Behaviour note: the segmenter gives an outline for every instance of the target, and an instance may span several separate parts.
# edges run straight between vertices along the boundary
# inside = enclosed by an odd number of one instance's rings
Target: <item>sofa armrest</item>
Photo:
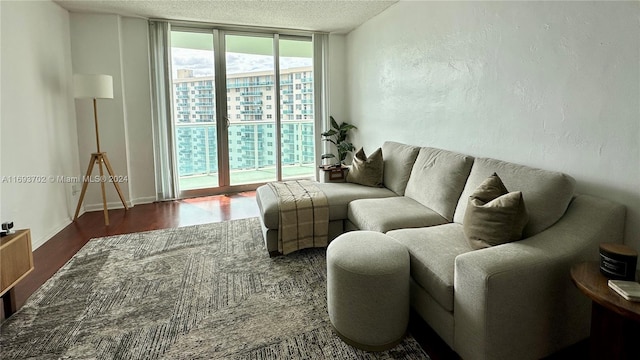
[[[590,301],[575,288],[570,279],[570,267],[578,262],[598,259],[598,247],[601,242],[621,242],[623,238],[625,214],[625,207],[606,200],[581,194],[573,199],[563,217],[551,227],[529,238],[520,241],[462,254],[455,259],[454,298],[454,315],[455,327],[454,348],[464,359],[528,359],[541,358],[588,336],[590,319]]]

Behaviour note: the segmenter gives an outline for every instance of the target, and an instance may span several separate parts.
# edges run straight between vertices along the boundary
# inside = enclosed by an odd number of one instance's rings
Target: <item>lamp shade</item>
[[[113,99],[113,83],[112,76],[108,75],[100,75],[74,74],[74,98],[91,98],[95,99],[98,98]]]

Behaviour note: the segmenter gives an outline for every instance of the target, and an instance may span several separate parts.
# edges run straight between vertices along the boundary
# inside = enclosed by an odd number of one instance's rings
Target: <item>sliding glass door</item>
[[[277,146],[274,131],[276,127],[275,104],[276,99],[274,41],[273,36],[233,35],[226,34],[225,38],[226,56],[226,77],[227,107],[229,122],[228,134],[230,179],[231,185],[237,185],[273,181],[277,179],[276,152]]]
[[[216,30],[209,32],[197,32],[182,29],[171,32],[171,47],[177,179],[181,195],[206,192],[217,193],[237,188],[242,189],[275,180],[298,178],[310,178],[315,176],[315,139],[313,69],[313,47],[310,37],[283,37],[279,34],[239,33]]]
[[[217,127],[220,123],[216,118],[214,48],[213,34],[182,31],[171,31],[171,57],[172,63],[174,131],[175,154],[177,169],[178,182],[180,191],[219,187],[218,144],[218,134]]]

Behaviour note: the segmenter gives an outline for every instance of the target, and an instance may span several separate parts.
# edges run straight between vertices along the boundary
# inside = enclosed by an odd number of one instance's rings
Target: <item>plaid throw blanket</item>
[[[268,183],[279,198],[279,216],[278,251],[285,255],[300,249],[315,247],[326,247],[328,243],[328,229],[329,215],[327,198],[324,194],[311,180],[299,180],[295,181],[277,182]]]

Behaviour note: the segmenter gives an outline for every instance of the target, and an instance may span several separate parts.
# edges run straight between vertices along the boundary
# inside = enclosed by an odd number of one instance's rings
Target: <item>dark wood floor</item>
[[[254,217],[259,215],[259,210],[255,198],[255,191],[237,194],[206,197],[154,203],[134,206],[127,211],[121,209],[109,211],[110,226],[104,226],[103,211],[88,212],[79,217],[77,221],[70,224],[48,241],[34,251],[34,270],[14,288],[16,307],[20,308],[31,294],[37,289],[59,269],[81,248],[92,238],[129,233],[217,222],[235,219]],[[4,319],[4,313],[0,305],[0,319]]]
[[[14,288],[16,305],[19,309],[30,296],[92,238],[129,233],[231,220],[259,216],[259,211],[255,198],[255,191],[229,195],[223,195],[137,205],[127,211],[123,209],[109,211],[110,225],[105,227],[102,211],[85,213],[44,244],[34,251],[34,271]],[[459,359],[456,353],[451,350],[437,334],[416,315],[412,313],[409,330],[433,360]],[[555,355],[550,359],[565,359],[586,358],[588,343],[582,343]],[[0,305],[0,320],[5,318]]]

